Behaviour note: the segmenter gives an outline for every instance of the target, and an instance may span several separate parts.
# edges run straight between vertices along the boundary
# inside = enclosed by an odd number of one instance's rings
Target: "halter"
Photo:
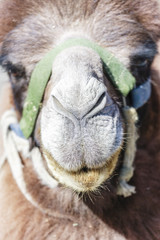
[[[93,49],[100,57],[102,61],[104,70],[106,75],[123,97],[124,107],[123,109],[128,131],[133,136],[128,141],[126,145],[126,150],[124,155],[123,164],[120,174],[119,181],[119,186],[117,190],[117,194],[122,195],[126,197],[131,195],[131,194],[135,193],[135,187],[130,185],[127,183],[133,175],[134,168],[133,167],[133,162],[135,157],[136,147],[137,133],[135,124],[138,119],[136,109],[144,105],[148,100],[151,94],[151,84],[149,79],[143,84],[137,87],[136,86],[136,80],[128,70],[114,55],[104,48],[94,43],[87,39],[69,39],[59,45],[46,54],[42,60],[37,64],[31,76],[26,100],[23,109],[22,117],[19,124],[11,124],[10,128],[18,136],[27,140],[31,135],[34,129],[34,127],[46,86],[50,78],[52,70],[52,65],[57,55],[61,53],[64,50],[76,46],[82,46]],[[126,104],[126,98],[129,93],[131,93],[132,107],[128,107]]]
[[[65,49],[76,46],[82,46],[93,49],[100,57],[102,59],[104,70],[107,75],[113,84],[119,91],[125,98],[132,89],[132,103],[133,107],[138,108],[144,104],[148,100],[150,96],[151,89],[149,80],[145,83],[139,86],[140,87],[135,87],[136,82],[135,79],[124,65],[111,53],[109,51],[93,42],[92,42],[87,39],[69,39],[59,45],[46,54],[42,60],[37,64],[32,74],[29,85],[27,97],[24,106],[22,116],[20,123],[20,128],[25,138],[29,138],[33,131],[40,106],[45,89],[50,77],[52,69],[52,65],[57,55],[61,53]]]

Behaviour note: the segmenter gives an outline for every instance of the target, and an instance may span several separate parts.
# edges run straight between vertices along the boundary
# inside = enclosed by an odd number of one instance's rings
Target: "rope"
[[[54,179],[53,179],[45,169],[41,155],[40,150],[36,147],[34,147],[30,152],[30,147],[29,140],[24,139],[17,136],[14,132],[9,129],[10,124],[16,124],[17,120],[16,115],[14,110],[7,110],[2,117],[1,121],[3,142],[4,142],[4,150],[5,152],[0,161],[0,167],[1,169],[3,165],[6,159],[7,159],[11,169],[12,174],[19,188],[28,201],[32,203],[35,206],[39,208],[39,207],[36,202],[32,197],[30,193],[27,190],[23,174],[23,166],[19,153],[21,153],[24,158],[29,158],[32,160],[34,168],[37,173],[39,178],[41,179],[44,184],[52,188],[56,187],[59,183]]]
[[[4,148],[5,152],[3,156],[1,157],[0,162],[0,169],[1,169],[6,159],[7,159],[11,169],[12,174],[19,188],[28,201],[30,201],[34,206],[39,207],[36,202],[28,191],[25,182],[23,174],[23,165],[19,153],[21,153],[24,158],[28,158],[32,160],[33,166],[37,174],[39,179],[41,180],[42,184],[46,185],[50,188],[54,188],[57,187],[58,183],[54,178],[52,178],[46,170],[43,161],[39,148],[35,147],[30,151],[30,147],[29,140],[22,138],[18,136],[12,131],[11,131],[9,126],[12,124],[17,124],[17,120],[16,115],[14,110],[7,110],[2,117],[1,122],[2,135],[4,143]],[[124,113],[127,124],[127,131],[129,135],[128,141],[127,141],[125,153],[119,179],[119,184],[117,190],[117,194],[122,196],[127,197],[135,193],[135,187],[130,185],[127,183],[133,175],[134,170],[133,166],[133,162],[135,157],[136,147],[137,133],[135,124],[137,120],[137,114],[135,109],[126,107],[124,109]]]
[[[133,163],[134,161],[136,150],[136,142],[138,138],[137,130],[136,125],[137,119],[138,121],[138,116],[135,108],[131,108],[126,106],[123,110],[124,115],[127,125],[127,141],[124,154],[123,163],[120,173],[119,180],[119,184],[117,190],[117,194],[126,197],[128,197],[135,193],[136,193],[135,188],[135,187],[128,184],[129,180],[132,178],[134,171]]]

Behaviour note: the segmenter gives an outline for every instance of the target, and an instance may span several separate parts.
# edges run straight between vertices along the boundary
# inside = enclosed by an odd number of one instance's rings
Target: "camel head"
[[[104,69],[104,63],[102,58],[98,52],[92,48],[78,44],[65,48],[59,52],[51,63],[51,70],[49,77],[38,112],[31,137],[34,144],[38,146],[41,152],[45,166],[50,175],[60,183],[79,192],[95,191],[113,176],[117,167],[122,159],[127,139],[131,137],[126,131],[126,120],[122,112],[123,102],[123,97],[117,86],[112,82],[109,74]],[[21,116],[25,105],[25,101],[27,94],[28,85],[36,65],[50,51],[70,39],[77,39],[82,38],[94,43],[111,53],[134,77],[136,82],[135,85],[138,86],[146,82],[150,76],[150,67],[156,53],[156,46],[155,41],[156,37],[142,20],[136,18],[136,10],[131,12],[131,4],[119,4],[123,1],[100,1],[92,6],[88,0],[88,14],[84,10],[85,6],[78,1],[73,4],[62,6],[60,11],[58,2],[39,5],[38,1],[30,6],[30,10],[26,9],[23,21],[19,19],[17,26],[10,31],[6,36],[3,41],[1,53],[1,62],[3,67],[8,71],[13,89],[16,108]],[[128,92],[126,100],[128,105],[133,106]],[[36,85],[35,91],[41,88],[41,80]],[[43,74],[44,64],[40,72]],[[127,84],[128,79],[123,79]],[[117,74],[122,75],[121,70]],[[77,11],[73,11],[76,7]],[[128,11],[124,11],[127,7]]]

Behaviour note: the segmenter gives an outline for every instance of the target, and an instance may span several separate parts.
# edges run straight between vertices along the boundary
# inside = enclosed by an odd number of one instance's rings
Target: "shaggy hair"
[[[136,194],[127,198],[116,196],[117,175],[101,187],[97,193],[91,194],[77,195],[71,190],[60,185],[53,189],[43,185],[36,175],[30,159],[22,159],[24,166],[23,170],[27,189],[37,203],[37,209],[27,201],[18,188],[14,180],[7,161],[0,172],[0,239],[4,240],[16,239],[23,240],[77,239],[142,240],[159,240],[160,232],[160,210],[159,206],[160,192],[159,182],[160,170],[160,76],[159,67],[160,57],[158,54],[152,68],[152,96],[146,105],[139,110],[140,121],[139,132],[140,137],[138,141],[135,162],[135,171],[130,183],[136,187]],[[1,97],[1,103],[10,98],[10,103],[6,103],[1,113],[15,104],[19,114],[22,110],[30,75],[35,65],[47,51],[48,47],[54,45],[57,39],[68,25],[74,33],[80,21],[80,31],[85,27],[94,40],[105,46],[106,40],[110,49],[118,58],[123,53],[122,59],[125,65],[137,76],[131,66],[134,61],[133,54],[138,43],[148,44],[150,51],[147,53],[152,61],[156,51],[155,45],[160,36],[160,21],[159,6],[156,0],[107,0],[88,1],[50,0],[43,1],[39,0],[3,0],[0,6],[0,43],[4,42],[1,52],[1,63],[12,76],[11,80],[13,91],[13,97],[10,89],[4,89],[5,95]],[[51,29],[49,22],[53,13],[57,16],[56,28]],[[16,55],[21,61],[18,66],[12,65],[10,61],[16,61]],[[16,34],[21,28],[24,41],[18,38]],[[21,78],[22,81],[15,90],[15,82]],[[125,40],[126,49],[122,49]],[[119,53],[115,47],[119,45]],[[27,30],[31,29],[29,36]],[[24,29],[26,22],[29,24]],[[36,49],[40,49],[38,55]],[[118,168],[115,175],[119,172]]]

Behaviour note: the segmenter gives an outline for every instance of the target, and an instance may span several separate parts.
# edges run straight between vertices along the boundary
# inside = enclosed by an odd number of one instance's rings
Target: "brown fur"
[[[119,240],[123,239],[132,240],[160,240],[160,210],[159,206],[160,192],[159,182],[160,170],[160,130],[159,126],[160,120],[160,71],[158,71],[160,60],[158,56],[153,66],[152,79],[152,96],[146,107],[145,116],[139,130],[140,132],[140,138],[138,142],[138,148],[135,161],[135,172],[133,177],[131,183],[136,186],[136,194],[128,198],[118,197],[115,193],[114,183],[110,185],[104,186],[100,193],[88,195],[80,196],[80,200],[72,191],[61,186],[51,189],[41,184],[36,175],[29,159],[23,159],[25,180],[27,184],[27,188],[38,205],[38,209],[31,205],[23,196],[16,185],[7,162],[2,169],[0,176],[0,240],[9,240],[14,239],[23,240],[27,240],[74,239],[100,239]],[[137,41],[141,41],[146,34],[156,41],[160,36],[160,21],[158,5],[156,1],[152,0],[140,0],[130,1],[116,0],[107,2],[111,4],[113,12],[120,8],[124,18],[129,14],[133,15],[132,21],[138,21],[139,31],[133,40]],[[34,5],[38,5],[41,1],[24,0],[23,2],[18,0],[4,0],[1,6],[0,13],[0,26],[1,40],[4,39],[4,35],[17,25],[23,17],[33,13]],[[93,14],[97,10],[97,19],[103,12],[105,1],[77,1],[81,3],[80,16],[85,9],[85,18]],[[63,2],[65,8],[67,3],[72,2],[72,7],[79,6],[72,1],[58,1],[48,0],[47,3],[54,2],[59,12],[59,16],[67,13],[61,7]],[[65,18],[70,19],[72,14],[73,21],[77,16],[69,11]],[[100,35],[97,30],[99,26],[95,26],[94,31],[98,34],[95,34],[95,38],[99,39]],[[125,25],[122,31],[124,33],[127,28]],[[133,27],[131,32],[134,36],[134,23]],[[114,44],[121,44],[121,39]],[[105,187],[110,187],[110,193]],[[111,38],[114,39],[114,33]],[[124,26],[120,24],[120,28]],[[6,109],[8,107],[6,102]]]

